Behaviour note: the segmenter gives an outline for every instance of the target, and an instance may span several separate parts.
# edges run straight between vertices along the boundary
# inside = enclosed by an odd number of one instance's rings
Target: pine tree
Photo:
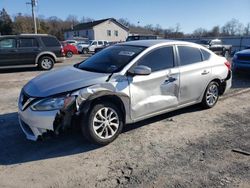
[[[3,8],[1,12],[0,10],[0,34],[3,35],[7,35],[12,34],[12,21],[10,17],[4,8]]]

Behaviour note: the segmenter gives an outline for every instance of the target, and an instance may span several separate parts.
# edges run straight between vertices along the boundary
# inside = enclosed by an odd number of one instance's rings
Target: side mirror
[[[151,68],[148,67],[143,65],[138,65],[140,66],[136,66],[127,72],[131,75],[147,75],[151,74]]]

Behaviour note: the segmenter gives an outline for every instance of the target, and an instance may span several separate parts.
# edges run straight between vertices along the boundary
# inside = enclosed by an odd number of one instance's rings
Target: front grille
[[[250,61],[250,56],[244,56],[238,55],[238,60],[243,61]]]
[[[35,98],[33,98],[28,95],[23,91],[22,91],[20,95],[20,102],[22,110],[25,110],[31,103],[32,102],[33,102]]]
[[[27,101],[28,101],[30,97],[28,96],[23,92],[21,94],[21,103],[23,107]]]

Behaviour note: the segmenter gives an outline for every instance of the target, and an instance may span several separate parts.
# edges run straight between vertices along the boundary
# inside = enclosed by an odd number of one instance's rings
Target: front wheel
[[[203,97],[202,103],[203,107],[207,108],[211,108],[214,107],[217,102],[219,98],[219,86],[217,82],[211,81],[213,82],[210,82],[206,89],[206,90]]]
[[[121,133],[123,126],[122,114],[119,108],[117,108],[114,104],[110,103],[101,103],[93,106],[88,115],[88,117],[85,117],[83,122],[82,123],[82,128],[83,134],[89,141],[99,145],[106,145],[110,143],[117,138],[120,133]]]

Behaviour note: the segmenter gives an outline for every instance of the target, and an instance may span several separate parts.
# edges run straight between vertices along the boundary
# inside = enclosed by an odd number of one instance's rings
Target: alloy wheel
[[[217,102],[219,94],[218,86],[216,84],[212,84],[208,89],[206,95],[206,101],[209,106],[212,106]]]
[[[92,125],[93,127],[94,132],[99,138],[104,139],[108,139],[114,136],[118,130],[119,126],[119,117],[115,110],[109,107],[104,107],[99,110],[98,110],[94,116]]]
[[[53,62],[49,59],[46,58],[42,60],[41,65],[44,69],[50,69],[53,64]]]

